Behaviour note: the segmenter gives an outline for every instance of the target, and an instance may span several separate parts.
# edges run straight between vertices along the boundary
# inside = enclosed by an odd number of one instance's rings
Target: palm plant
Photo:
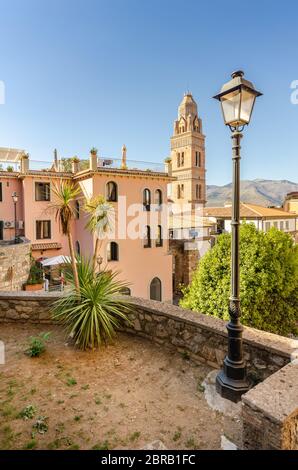
[[[120,325],[122,321],[128,321],[127,315],[131,309],[129,299],[121,295],[121,290],[127,286],[127,284],[116,280],[117,273],[112,273],[103,271],[95,275],[90,261],[83,258],[77,258],[78,273],[80,289],[79,295],[75,288],[74,279],[71,270],[67,270],[66,275],[72,287],[67,295],[56,300],[53,306],[53,319],[63,325],[67,333],[71,336],[74,341],[75,345],[84,350],[97,347],[111,339],[115,336],[116,330]]]
[[[91,233],[96,235],[96,239],[92,263],[93,271],[96,272],[96,267],[98,256],[99,251],[103,241],[103,237],[108,233],[112,231],[114,227],[114,217],[115,213],[112,205],[108,203],[102,195],[98,195],[93,197],[86,202],[85,206],[85,210],[89,217],[86,227]]]
[[[80,189],[70,182],[62,180],[59,185],[54,185],[52,191],[54,195],[54,201],[50,208],[54,210],[56,219],[59,223],[60,228],[62,229],[62,233],[68,237],[68,241],[75,287],[78,293],[80,288],[79,283],[78,274],[72,236],[71,231],[71,223],[75,216],[74,202],[77,197],[80,193]]]

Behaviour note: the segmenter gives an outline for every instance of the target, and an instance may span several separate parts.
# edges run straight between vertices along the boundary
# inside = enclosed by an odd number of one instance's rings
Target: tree
[[[294,243],[290,235],[272,228],[267,232],[258,231],[253,224],[242,224],[240,231],[240,277],[242,324],[282,335],[296,334],[298,330],[298,247]],[[229,319],[228,308],[230,292],[230,278],[231,234],[224,234],[219,236],[216,244],[201,260],[190,287],[184,289],[184,298],[180,301],[181,306],[195,310],[227,320]]]
[[[74,203],[77,197],[80,193],[80,188],[76,187],[73,183],[66,181],[62,180],[58,186],[58,184],[54,185],[52,191],[54,195],[54,201],[50,208],[54,210],[56,219],[59,223],[60,228],[62,229],[62,233],[68,237],[68,241],[75,286],[78,293],[80,288],[79,283],[76,261],[71,230],[71,221],[75,218],[75,214]]]
[[[86,227],[91,233],[96,235],[96,239],[93,257],[92,265],[94,273],[96,271],[96,267],[98,256],[99,251],[102,244],[103,238],[106,234],[112,231],[114,227],[114,218],[115,214],[114,209],[112,205],[106,202],[105,198],[101,195],[93,197],[87,201],[85,205],[85,209],[86,213],[90,216],[88,221]]]
[[[91,263],[87,260],[82,258],[78,259],[78,273],[80,289],[79,295],[75,288],[72,270],[66,269],[66,275],[71,287],[70,291],[64,296],[55,301],[53,308],[53,319],[63,325],[67,334],[71,336],[77,346],[82,349],[95,348],[106,342],[114,337],[117,329],[123,321],[128,321],[127,315],[131,310],[130,299],[120,293],[128,284],[116,280],[117,273],[111,273],[103,271],[99,273],[94,273]]]

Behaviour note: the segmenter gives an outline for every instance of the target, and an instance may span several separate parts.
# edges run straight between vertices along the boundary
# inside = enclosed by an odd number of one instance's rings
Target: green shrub
[[[22,410],[21,411],[18,416],[24,420],[33,419],[34,415],[35,415],[37,410],[35,406],[33,405],[28,405]]]
[[[89,260],[81,259],[77,259],[77,265],[80,289],[78,293],[75,289],[73,277],[70,269],[66,269],[66,275],[70,283],[71,288],[67,295],[60,298],[53,304],[53,319],[61,323],[64,327],[67,333],[73,338],[75,345],[84,350],[88,348],[95,348],[106,342],[115,336],[116,330],[120,325],[121,321],[128,321],[127,314],[130,310],[129,299],[121,295],[121,290],[127,284],[115,280],[117,273],[112,273],[103,271],[99,273],[95,274]]]
[[[282,335],[297,334],[298,310],[298,246],[294,244],[290,235],[272,228],[267,232],[258,231],[253,224],[243,224],[240,229],[240,288],[241,296],[242,324]],[[180,301],[181,306],[227,320],[229,319],[228,309],[230,293],[230,282],[231,270],[230,265],[231,247],[231,234],[222,234],[213,248],[207,252],[201,260],[190,286],[184,290],[184,298]]]
[[[41,332],[39,336],[31,337],[29,339],[29,346],[25,352],[25,353],[31,357],[37,357],[41,355],[45,350],[45,342],[49,340],[50,334],[50,332],[45,332],[47,333],[42,333]]]
[[[28,278],[27,283],[29,285],[42,284],[43,282],[43,271],[41,267],[40,263],[36,262],[32,256],[31,258],[31,264]]]

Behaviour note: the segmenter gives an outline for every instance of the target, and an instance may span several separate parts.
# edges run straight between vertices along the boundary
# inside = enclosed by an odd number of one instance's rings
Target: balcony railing
[[[149,172],[165,172],[163,163],[132,160],[126,160],[126,168],[129,170],[139,170]],[[122,169],[122,160],[118,158],[107,158],[99,157],[97,160],[97,166],[98,170],[103,169]],[[29,170],[36,171],[54,171],[54,161],[36,160],[29,159]],[[7,171],[21,172],[21,166],[20,162],[12,162],[6,161],[4,162],[0,162],[0,171]],[[72,173],[72,158],[63,158],[59,160],[58,165],[59,171]],[[89,170],[89,159],[82,159],[77,163],[78,171]]]

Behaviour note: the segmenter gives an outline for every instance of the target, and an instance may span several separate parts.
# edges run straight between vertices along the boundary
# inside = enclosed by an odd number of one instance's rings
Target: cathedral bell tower
[[[174,203],[183,205],[188,204],[192,212],[198,205],[204,206],[206,199],[205,160],[205,137],[202,131],[202,122],[198,115],[197,105],[191,93],[187,92],[184,96],[178,110],[178,118],[174,123],[174,132],[171,138],[171,160],[172,176],[178,179],[172,183],[171,199]]]

